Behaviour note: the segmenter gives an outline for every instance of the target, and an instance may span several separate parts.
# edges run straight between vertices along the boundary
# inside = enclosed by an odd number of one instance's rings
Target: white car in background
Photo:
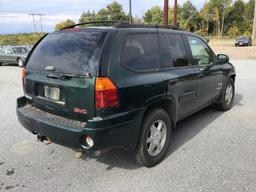
[[[16,64],[21,67],[22,67],[29,52],[29,49],[27,47],[23,46],[7,46],[5,47],[0,47],[0,65],[4,64]]]

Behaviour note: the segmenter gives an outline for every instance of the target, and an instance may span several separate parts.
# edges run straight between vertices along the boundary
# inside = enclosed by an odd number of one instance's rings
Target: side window
[[[123,44],[120,56],[120,63],[132,69],[137,70],[150,70],[159,69],[158,54],[158,45],[157,34],[135,34],[133,35],[128,35],[125,40]]]
[[[160,67],[164,69],[164,68],[177,67],[181,67],[188,66],[188,60],[187,56],[186,51],[182,37],[178,34],[174,34],[162,33],[164,34],[160,34]]]
[[[195,65],[209,65],[213,64],[213,56],[211,51],[204,41],[199,38],[191,36],[187,36],[188,40],[191,49],[193,60]]]
[[[10,48],[6,48],[5,50],[5,54],[12,54],[13,53],[11,49]]]

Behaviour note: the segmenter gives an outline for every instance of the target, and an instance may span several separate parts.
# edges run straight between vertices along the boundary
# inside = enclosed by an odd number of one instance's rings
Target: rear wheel
[[[151,167],[159,163],[164,157],[168,149],[170,141],[171,131],[171,123],[170,118],[166,111],[162,109],[155,109],[148,113],[145,118],[143,122],[141,134],[136,156],[137,162],[141,165],[148,167]]]
[[[232,108],[235,92],[234,80],[231,78],[229,78],[225,88],[222,93],[221,96],[219,104],[217,106],[218,109],[225,111],[226,111]]]

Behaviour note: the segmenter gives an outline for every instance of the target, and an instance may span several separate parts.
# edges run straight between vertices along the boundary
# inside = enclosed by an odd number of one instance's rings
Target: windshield
[[[27,69],[44,70],[48,66],[54,66],[56,72],[76,74],[82,74],[89,73],[93,76],[97,76],[98,67],[100,59],[102,45],[106,35],[106,32],[93,30],[95,31],[88,31],[70,32],[70,31],[54,33],[47,35],[39,44],[35,49],[32,54],[27,64]]]
[[[237,40],[241,40],[246,41],[250,39],[247,37],[241,37]]]

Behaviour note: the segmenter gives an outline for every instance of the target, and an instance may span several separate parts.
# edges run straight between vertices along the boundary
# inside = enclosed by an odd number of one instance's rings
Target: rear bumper
[[[83,140],[83,136],[89,136],[93,138],[94,142],[94,146],[89,150],[99,150],[109,148],[122,148],[126,150],[134,150],[137,145],[141,122],[143,115],[143,109],[136,110],[131,112],[119,113],[104,119],[96,121],[90,121],[86,122],[86,123],[70,119],[65,118],[48,113],[33,107],[34,106],[30,105],[25,97],[22,97],[17,99],[17,108],[16,110],[19,122],[29,131],[35,134],[46,136],[56,143],[62,145],[72,148],[81,149],[86,149]]]

